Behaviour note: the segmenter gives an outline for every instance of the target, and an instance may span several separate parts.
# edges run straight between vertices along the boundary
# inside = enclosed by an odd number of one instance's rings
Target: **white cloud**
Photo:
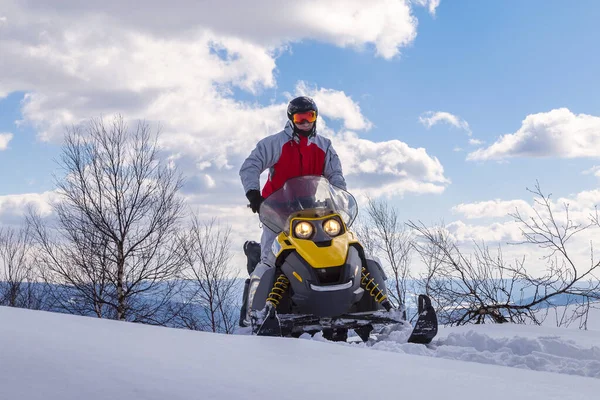
[[[154,0],[147,2],[141,9],[132,1],[81,2],[70,0],[53,7],[40,3],[7,2],[4,11],[8,17],[0,43],[0,78],[0,92],[25,91],[22,124],[34,125],[43,140],[59,142],[62,138],[65,127],[101,115],[108,118],[118,112],[131,119],[140,118],[161,123],[163,132],[161,144],[166,151],[178,154],[176,162],[195,174],[198,169],[212,177],[217,185],[236,180],[235,169],[260,137],[281,129],[285,120],[285,104],[275,104],[264,107],[234,100],[231,95],[234,87],[254,93],[275,86],[276,57],[291,43],[305,39],[314,39],[344,46],[374,45],[381,56],[392,57],[415,38],[417,20],[411,15],[410,2],[401,0],[383,0],[366,3],[358,0],[276,2],[261,0],[252,2],[225,0],[216,8],[188,0],[176,0],[167,7]],[[358,105],[343,92],[324,88],[310,88],[302,81],[295,90],[311,92],[320,105],[323,118],[342,119],[346,129],[367,130],[373,125],[362,114]],[[199,187],[206,188],[208,181],[197,178]]]
[[[85,14],[87,20],[93,19],[100,23],[127,26],[134,30],[161,37],[171,37],[184,34],[200,25],[222,36],[244,37],[253,42],[265,46],[277,46],[283,41],[293,41],[307,38],[343,45],[373,44],[381,56],[392,56],[398,52],[399,48],[411,42],[415,35],[417,22],[411,14],[410,2],[403,0],[373,0],[367,4],[360,0],[329,0],[325,1],[299,0],[290,3],[270,0],[257,0],[250,2],[242,0],[221,0],[218,7],[191,0],[174,0],[166,4],[158,0],[148,0],[142,8],[134,0],[107,0],[100,2],[79,2],[75,0],[65,0],[54,6],[42,4],[29,7],[26,11],[32,14],[31,21],[38,17],[46,22],[52,21],[73,20]],[[9,2],[9,11],[17,7],[18,1]],[[430,10],[434,5],[435,1],[427,4]]]
[[[149,0],[142,6],[130,0],[107,0],[100,2],[63,1],[53,4],[4,0],[0,25],[0,98],[14,91],[25,91],[20,124],[33,126],[43,141],[61,142],[65,126],[100,116],[110,119],[116,113],[123,114],[127,120],[142,119],[162,126],[161,146],[170,164],[178,166],[187,177],[184,193],[192,206],[204,205],[207,216],[238,209],[248,215],[237,169],[260,138],[280,130],[284,126],[286,102],[265,106],[235,100],[232,93],[238,89],[254,94],[277,86],[277,57],[297,41],[312,40],[360,50],[374,48],[375,55],[388,59],[397,55],[416,38],[417,19],[412,15],[410,0],[347,0],[278,2],[270,0],[222,0],[217,7],[206,7],[205,1],[173,0],[167,5],[157,0]],[[341,119],[345,129],[359,131],[369,130],[373,125],[361,112],[359,104],[342,91],[319,87],[300,82],[295,89],[297,95],[304,91],[315,97],[321,112],[319,128],[332,138],[356,191],[363,185],[371,189],[370,168],[380,168],[381,185],[376,187],[380,194],[413,192],[440,193],[448,183],[438,160],[427,155],[424,149],[413,149],[398,141],[380,143],[359,139],[357,135],[333,132],[325,127],[328,120]],[[33,201],[4,196],[0,219],[22,214],[22,204]],[[368,160],[375,154],[385,155],[371,167]],[[427,2],[428,9],[435,10],[438,2]]]
[[[217,7],[207,7],[206,3],[189,0],[173,0],[168,5],[157,0],[148,0],[142,8],[133,0],[109,0],[98,2],[61,1],[59,5],[51,6],[41,3],[25,3],[15,0],[4,0],[3,7],[4,16],[0,45],[2,78],[0,88],[2,94],[20,90],[54,93],[65,93],[79,86],[89,95],[91,90],[133,90],[140,96],[143,89],[177,90],[182,81],[189,83],[208,76],[217,82],[239,84],[243,87],[256,87],[273,84],[273,57],[288,44],[307,39],[356,48],[373,45],[377,54],[385,58],[391,58],[399,54],[401,48],[410,45],[416,36],[417,20],[412,14],[409,0],[374,0],[366,4],[361,0],[347,0],[276,2],[269,0],[222,0]],[[242,66],[243,76],[231,76],[237,68],[225,68],[229,63]],[[205,53],[214,46],[211,58]],[[224,56],[223,62],[217,62],[219,55]],[[240,63],[236,61],[239,56],[246,58]]]
[[[492,200],[466,204],[462,203],[456,206],[452,207],[452,212],[461,214],[468,219],[487,218],[501,218],[505,217],[510,213],[514,213],[516,208],[521,212],[527,212],[530,208],[530,204],[523,200],[513,200],[505,201],[496,199],[498,200]]]
[[[478,225],[466,224],[460,220],[447,224],[446,228],[455,240],[462,243],[475,242],[479,243],[483,241],[487,243],[496,242],[514,242],[522,240],[521,232],[517,223],[511,221],[500,223],[496,222],[488,225]]]
[[[470,138],[469,140],[469,144],[475,146],[480,145],[484,143],[483,141],[478,139]]]
[[[304,29],[309,29],[304,33],[307,37],[334,43],[339,46],[360,48],[367,44],[374,43],[377,55],[388,59],[398,55],[400,48],[409,45],[416,37],[417,20],[411,13],[408,1],[390,0],[373,1],[366,6],[363,0],[346,0],[308,1],[296,2],[298,9],[292,13],[296,19],[298,15],[305,18],[298,18]],[[289,4],[285,3],[284,7],[288,8]]]
[[[543,218],[544,222],[548,221],[549,213],[542,205],[534,203],[533,199],[529,202],[522,200],[502,201],[498,200],[459,205],[453,208],[453,211],[461,213],[467,218],[498,218],[504,220],[487,224],[468,224],[460,220],[450,223],[446,227],[451,236],[458,244],[464,254],[472,251],[472,243],[485,241],[488,246],[510,243],[520,243],[525,241],[520,228],[526,229],[523,224],[507,216],[508,212],[513,212],[516,207],[524,220],[531,223],[531,218]],[[595,206],[600,204],[600,189],[582,192],[566,197],[550,201],[550,208],[558,229],[562,232],[567,224],[567,218],[571,226],[587,226],[590,222],[590,217],[595,214]],[[590,251],[597,248],[598,227],[593,225],[586,230],[573,235],[566,244],[567,251],[578,270],[582,271],[589,266]],[[531,273],[540,273],[546,265],[545,257],[551,255],[551,250],[534,245],[521,245],[517,246],[502,246],[504,260],[509,261],[526,257],[526,266]],[[598,259],[598,252],[594,250],[594,259]],[[565,205],[569,206],[568,217],[565,209]],[[548,229],[555,229],[550,224]]]
[[[570,211],[581,212],[587,214],[598,205],[600,205],[600,189],[591,190],[583,191],[578,193],[573,196],[562,198],[558,198],[556,201],[556,206],[562,208],[564,204],[569,204]]]
[[[582,174],[589,175],[587,174],[592,174],[597,177],[600,177],[600,166],[597,166],[595,165],[589,169],[582,172]]]
[[[46,85],[33,84],[35,91],[27,95],[24,101],[23,113],[25,120],[39,128],[42,139],[57,140],[61,138],[65,124],[79,123],[82,119],[101,114],[108,116],[117,112],[122,112],[133,118],[150,118],[169,121],[169,127],[185,126],[186,131],[191,131],[190,127],[198,119],[200,128],[219,119],[231,117],[227,112],[245,109],[226,97],[228,87],[236,86],[252,92],[261,87],[271,87],[275,84],[272,73],[276,65],[269,50],[248,44],[244,47],[239,40],[217,38],[207,33],[201,33],[187,40],[159,41],[137,35],[125,34],[119,48],[110,50],[105,47],[116,46],[110,43],[98,42],[99,46],[82,51],[90,38],[82,35],[65,56],[74,64],[73,69],[77,71],[77,77],[63,77],[60,90],[54,90]],[[225,49],[233,59],[223,59],[213,52],[216,47]],[[103,56],[102,62],[98,61],[98,54]]]
[[[467,155],[467,160],[500,160],[513,157],[559,157],[563,158],[594,157],[600,156],[600,117],[583,114],[575,114],[566,108],[560,108],[548,112],[529,115],[522,121],[522,125],[516,133],[504,135],[488,148],[479,149]]]
[[[547,209],[539,202],[540,198],[536,197],[537,203],[533,197],[529,201],[518,199],[505,201],[501,200],[493,200],[474,203],[460,204],[452,208],[453,213],[461,214],[467,219],[481,219],[485,218],[498,219],[503,221],[477,225],[467,224],[460,220],[448,224],[448,230],[452,233],[454,238],[462,242],[483,240],[493,242],[517,242],[523,239],[518,227],[523,225],[516,222],[509,214],[515,214],[516,209],[525,221],[531,222],[530,218],[542,218],[547,221],[549,214]],[[600,204],[600,190],[588,190],[554,200],[550,195],[550,208],[553,217],[560,229],[566,225],[567,217],[571,224],[578,224],[584,226],[590,223],[590,217],[595,214],[596,206]],[[574,247],[582,250],[594,235],[589,231],[580,235],[575,240]],[[564,207],[568,205],[568,216]],[[549,195],[542,187],[542,193]]]
[[[175,97],[169,101],[175,101],[179,107],[165,107],[165,114],[167,109],[180,110],[189,106],[190,110],[181,111],[185,115],[188,111],[192,124],[177,118],[164,123],[165,128],[161,137],[161,146],[167,153],[167,162],[180,168],[187,177],[183,192],[192,206],[207,205],[229,208],[239,206],[240,202],[245,201],[238,175],[239,166],[260,138],[280,130],[285,123],[285,103],[262,108],[237,108],[234,102],[222,102],[220,111],[229,116],[222,121],[213,115],[212,108],[203,110],[205,118],[192,115],[195,104],[184,104]],[[444,175],[443,167],[437,158],[429,156],[423,148],[415,149],[400,141],[376,142],[360,138],[356,133],[349,131],[335,132],[327,127],[327,112],[318,122],[319,131],[325,136],[330,137],[340,157],[351,191],[357,195],[368,191],[371,196],[412,193],[441,193],[450,182]],[[368,122],[361,113],[359,106],[342,92],[322,89],[315,91],[317,102],[321,96],[338,99],[336,115],[346,119],[345,125],[368,127]],[[300,83],[297,89],[302,90],[304,86]],[[174,116],[181,115],[175,111]]]
[[[419,120],[425,127],[430,128],[435,125],[439,123],[447,123],[457,128],[464,130],[469,136],[472,134],[469,125],[466,121],[459,117],[447,112],[443,112],[439,111],[437,112],[429,111],[422,114],[419,118]]]
[[[534,194],[530,200],[517,199],[511,200],[493,200],[471,203],[462,203],[452,207],[452,213],[462,214],[466,219],[489,218],[495,218],[512,219],[508,214],[514,214],[516,209],[525,218],[535,215],[534,208],[541,216],[547,216],[547,212],[541,204],[538,204],[540,198],[535,196],[538,202],[534,201]],[[549,197],[550,209],[557,220],[566,219],[565,204],[569,206],[569,218],[575,223],[587,224],[590,215],[600,203],[600,189],[583,191],[567,196],[554,199],[551,193],[547,191],[542,187],[541,190],[543,194]]]
[[[423,7],[427,7],[429,12],[431,16],[435,17],[436,13],[436,10],[440,3],[440,0],[412,0],[412,2]]]
[[[428,8],[431,15],[434,16],[435,16],[436,10],[439,5],[441,0],[429,0]]]
[[[476,251],[475,246],[479,246],[481,251],[483,244],[487,247],[491,256],[495,258],[500,248],[503,264],[515,266],[517,262],[523,262],[528,273],[536,277],[547,272],[548,264],[545,258],[550,254],[550,250],[531,244],[524,243],[520,225],[514,221],[498,222],[486,225],[466,224],[460,220],[446,225],[446,229],[450,237],[457,245],[463,255],[476,265],[476,261],[471,257]],[[579,271],[583,271],[587,266],[589,261],[589,240],[594,234],[590,231],[573,237],[567,247],[569,255]]]
[[[6,150],[8,147],[9,142],[12,140],[14,134],[5,132],[0,132],[0,151]]]
[[[368,192],[371,197],[397,195],[401,196],[408,193],[419,194],[441,194],[451,182],[444,174],[444,168],[437,158],[429,155],[424,148],[413,148],[398,140],[394,140],[383,142],[376,142],[362,138],[352,131],[344,131],[336,133],[328,129],[323,120],[319,126],[323,135],[330,137],[342,163],[344,174],[349,183],[349,189],[357,196]]]
[[[320,88],[321,89],[309,88],[305,82],[300,82],[296,88],[296,95],[306,95],[312,97],[318,105],[321,115],[328,118],[335,119],[342,119],[344,122],[344,127],[351,130],[368,130],[372,128],[372,123],[364,117],[358,104],[349,97],[342,91]]]
[[[215,181],[210,175],[206,174],[204,174],[203,178],[205,181],[207,188],[213,188],[216,186],[216,182]]]
[[[450,182],[444,175],[444,168],[437,158],[428,155],[424,148],[411,148],[406,143],[396,140],[384,142],[374,142],[360,138],[354,132],[346,131],[332,136],[334,146],[339,155],[343,165],[344,173],[351,185],[350,190],[369,192],[370,196],[395,195],[402,195],[406,193],[441,193]]]
[[[58,194],[54,191],[40,193],[34,193],[0,196],[0,219],[3,223],[20,222],[23,221],[16,221],[24,218],[28,209],[32,208],[38,212],[42,217],[49,216],[52,212],[51,204],[58,201]]]

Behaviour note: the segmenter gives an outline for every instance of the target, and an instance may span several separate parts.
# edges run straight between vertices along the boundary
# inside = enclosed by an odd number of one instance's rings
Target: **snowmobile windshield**
[[[353,196],[346,191],[330,184],[328,180],[321,176],[303,176],[289,179],[281,189],[273,193],[260,205],[260,219],[263,224],[275,232],[284,232],[289,233],[289,222],[290,218],[301,216],[315,218],[335,213],[340,215],[347,227],[351,226],[358,213],[357,203]]]

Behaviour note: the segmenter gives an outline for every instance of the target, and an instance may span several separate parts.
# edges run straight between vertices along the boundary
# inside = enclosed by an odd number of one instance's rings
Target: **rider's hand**
[[[259,190],[250,190],[245,194],[248,199],[250,203],[250,207],[255,214],[259,211],[260,206],[264,200],[264,199],[261,195]]]

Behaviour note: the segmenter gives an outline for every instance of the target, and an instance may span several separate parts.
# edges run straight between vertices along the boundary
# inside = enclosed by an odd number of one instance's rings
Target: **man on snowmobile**
[[[287,108],[288,121],[282,131],[264,138],[258,142],[255,148],[243,163],[239,172],[244,190],[253,212],[257,213],[263,200],[272,193],[283,187],[284,183],[291,178],[308,175],[322,175],[333,185],[346,190],[346,184],[342,171],[341,163],[329,139],[323,137],[317,134],[316,125],[318,114],[318,109],[314,101],[310,97],[302,96],[290,101]],[[261,259],[255,270],[255,275],[262,275],[262,270],[274,267],[274,256],[271,250],[272,243],[279,232],[273,232],[264,225],[261,240]],[[260,174],[269,168],[269,175],[261,194],[260,187]]]

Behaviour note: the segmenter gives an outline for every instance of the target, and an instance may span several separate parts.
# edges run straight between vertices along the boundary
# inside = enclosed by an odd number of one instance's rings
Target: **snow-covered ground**
[[[528,326],[494,325],[442,328],[438,337],[429,347],[404,343],[406,336],[400,333],[392,340],[369,347],[359,344],[344,344],[325,342],[318,337],[307,340],[224,335],[165,328],[52,313],[0,307],[0,399],[39,400],[170,399],[339,399],[481,399],[490,400],[523,399],[597,399],[600,395],[600,331]]]

